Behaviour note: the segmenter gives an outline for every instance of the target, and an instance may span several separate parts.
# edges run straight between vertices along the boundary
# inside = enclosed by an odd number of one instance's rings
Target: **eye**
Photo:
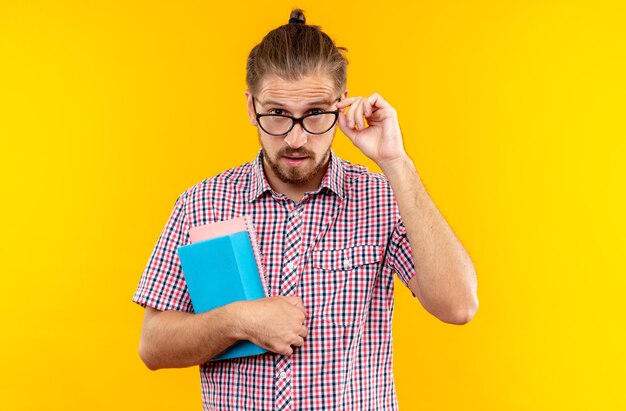
[[[284,115],[285,113],[283,109],[277,108],[275,109],[271,109],[269,110],[269,114],[273,114]]]
[[[310,114],[319,114],[323,112],[323,110],[316,108],[310,110]]]

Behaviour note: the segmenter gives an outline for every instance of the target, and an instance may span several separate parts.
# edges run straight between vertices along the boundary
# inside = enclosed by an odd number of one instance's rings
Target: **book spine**
[[[268,282],[266,278],[266,272],[261,257],[260,250],[258,245],[256,232],[254,226],[251,216],[245,216],[244,220],[248,234],[249,234],[255,259],[259,270],[259,273],[266,298],[270,296],[270,291],[268,286]]]

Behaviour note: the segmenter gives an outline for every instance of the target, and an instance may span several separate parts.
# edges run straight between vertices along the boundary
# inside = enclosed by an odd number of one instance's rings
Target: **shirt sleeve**
[[[149,306],[159,310],[171,310],[193,312],[193,309],[177,252],[178,247],[189,243],[188,226],[185,210],[186,196],[184,192],[177,199],[172,212],[152,252],[147,265],[144,270],[137,289],[133,297],[132,301],[144,307]]]
[[[390,239],[388,254],[386,263],[390,269],[398,274],[398,276],[407,287],[409,281],[415,274],[415,268],[410,244],[407,235],[406,229],[401,217],[399,217]]]

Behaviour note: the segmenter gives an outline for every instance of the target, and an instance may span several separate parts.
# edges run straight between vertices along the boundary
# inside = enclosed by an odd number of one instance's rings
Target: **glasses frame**
[[[306,132],[310,134],[317,135],[325,134],[333,128],[337,122],[339,114],[339,109],[332,111],[325,111],[317,113],[308,114],[304,116],[300,117],[296,117],[288,115],[280,114],[264,114],[258,113],[256,108],[254,95],[252,98],[254,110],[255,111],[257,123],[262,130],[266,133],[273,136],[285,136],[292,130],[296,123],[300,124],[300,125]],[[281,134],[277,134],[271,133],[264,129],[259,118],[264,117],[268,117],[268,116],[288,118],[292,120],[292,125],[286,132]],[[313,132],[308,130],[304,125],[303,120],[308,117],[316,116],[322,114],[334,114],[335,118],[331,126],[326,130],[322,132]],[[334,102],[340,102],[340,97],[339,96]]]

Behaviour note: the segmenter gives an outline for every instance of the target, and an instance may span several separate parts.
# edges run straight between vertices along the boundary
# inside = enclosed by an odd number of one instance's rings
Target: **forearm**
[[[175,311],[156,311],[144,320],[139,348],[140,357],[148,367],[153,370],[164,368],[179,368],[202,364],[221,352],[241,338],[236,304],[230,304],[201,314],[197,314]]]
[[[468,317],[468,322],[479,305],[476,297],[477,285],[475,270],[468,254],[429,196],[411,160],[407,155],[399,160],[380,166],[390,183],[402,218],[407,231],[415,266],[416,278],[414,282],[417,286],[413,291],[427,310],[446,322],[464,322],[463,318]]]

